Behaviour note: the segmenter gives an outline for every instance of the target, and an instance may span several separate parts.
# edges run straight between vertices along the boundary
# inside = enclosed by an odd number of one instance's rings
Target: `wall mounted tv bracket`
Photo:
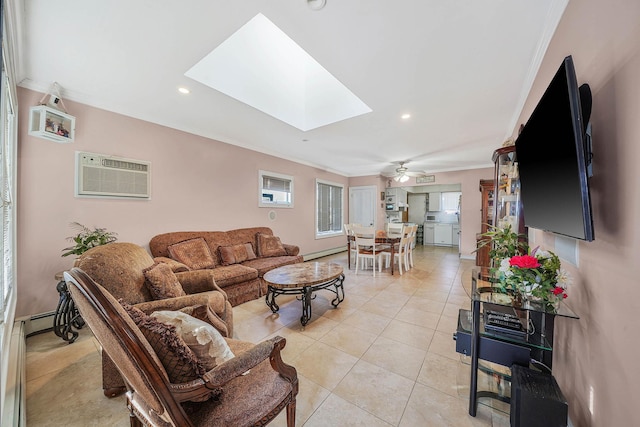
[[[592,95],[589,84],[585,83],[579,87],[580,101],[582,112],[583,123],[585,135],[585,151],[584,155],[587,173],[588,178],[593,176],[592,161],[593,156],[592,145],[592,130],[590,121],[590,117],[592,108]]]

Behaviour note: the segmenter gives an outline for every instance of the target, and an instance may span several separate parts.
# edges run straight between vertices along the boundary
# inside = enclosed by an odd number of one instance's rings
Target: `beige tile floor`
[[[336,310],[330,305],[331,293],[320,291],[312,304],[313,316],[305,328],[300,326],[301,303],[292,297],[279,296],[280,312],[273,315],[261,299],[234,307],[235,338],[256,342],[279,334],[288,340],[282,359],[296,367],[300,382],[300,390],[297,401],[297,425],[306,427],[329,426],[509,426],[508,414],[481,404],[476,418],[468,416],[469,366],[456,352],[452,334],[456,330],[458,309],[469,307],[469,297],[464,287],[469,282],[473,262],[459,259],[457,249],[418,246],[415,255],[415,267],[408,272],[391,276],[388,270],[373,278],[370,271],[355,273],[346,269],[346,252],[322,259],[343,264],[345,268],[345,300]],[[27,424],[31,426],[128,426],[129,420],[123,397],[108,399],[102,395],[99,345],[86,327],[76,342],[69,345],[50,332],[27,338]],[[286,426],[283,412],[271,425]]]

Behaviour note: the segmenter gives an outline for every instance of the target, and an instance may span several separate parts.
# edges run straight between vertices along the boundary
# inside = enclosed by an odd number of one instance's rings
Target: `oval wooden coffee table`
[[[343,283],[344,279],[343,268],[337,264],[322,262],[307,262],[283,266],[272,270],[262,277],[268,285],[265,301],[274,314],[280,309],[276,301],[276,296],[284,294],[290,294],[301,295],[297,299],[302,301],[302,316],[300,320],[303,326],[307,324],[311,317],[312,312],[310,300],[315,299],[313,292],[324,289],[333,292],[336,296],[330,303],[336,308],[344,299]]]

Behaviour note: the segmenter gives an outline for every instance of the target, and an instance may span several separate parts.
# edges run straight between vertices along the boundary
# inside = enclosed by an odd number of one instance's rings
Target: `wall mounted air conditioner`
[[[150,162],[128,159],[93,153],[81,152],[76,152],[76,178],[75,195],[79,197],[110,197],[123,198],[150,199]]]

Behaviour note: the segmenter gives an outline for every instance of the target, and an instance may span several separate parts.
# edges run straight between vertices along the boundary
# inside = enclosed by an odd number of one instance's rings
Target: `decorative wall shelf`
[[[75,117],[53,108],[43,105],[31,107],[29,119],[29,135],[47,139],[59,143],[69,143],[73,142],[75,134]]]

